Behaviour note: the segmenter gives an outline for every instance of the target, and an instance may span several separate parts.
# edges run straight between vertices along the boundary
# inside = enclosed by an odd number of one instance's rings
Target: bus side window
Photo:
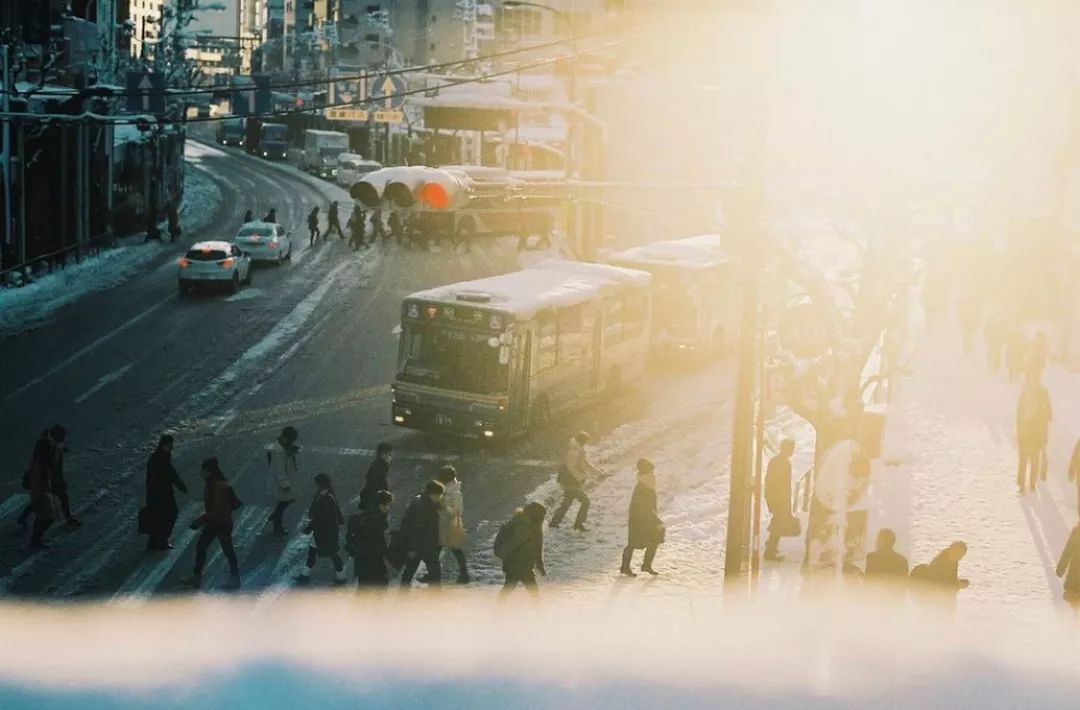
[[[558,314],[558,334],[557,345],[558,351],[557,362],[564,363],[575,361],[581,358],[587,344],[586,335],[583,328],[582,307],[577,305],[561,309]]]
[[[623,316],[625,325],[625,337],[630,338],[643,333],[648,316],[648,303],[646,293],[636,290],[628,290],[625,295],[625,303]]]
[[[554,311],[546,311],[538,315],[537,322],[538,342],[537,347],[536,366],[534,372],[538,373],[553,368],[558,362],[558,352],[557,321]]]
[[[604,328],[603,344],[605,348],[611,347],[621,343],[623,336],[623,304],[621,299],[617,297],[611,297],[604,300],[604,312],[603,316]]]

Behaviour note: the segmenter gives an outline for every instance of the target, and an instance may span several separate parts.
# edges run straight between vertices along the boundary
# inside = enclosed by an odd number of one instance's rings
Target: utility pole
[[[733,590],[747,570],[751,504],[751,487],[754,476],[753,438],[754,420],[754,403],[758,368],[756,364],[759,296],[758,285],[762,259],[760,244],[760,185],[752,178],[738,193],[734,213],[740,216],[732,226],[739,231],[740,253],[742,264],[741,316],[739,336],[737,383],[735,398],[730,476],[729,511],[725,552],[725,589]]]
[[[2,146],[0,155],[2,162],[4,191],[3,198],[3,206],[4,222],[2,232],[3,245],[9,247],[12,243],[12,228],[13,222],[11,193],[12,189],[12,162],[11,158],[12,146],[11,136],[10,97],[13,83],[11,79],[10,62],[11,44],[0,44],[2,79],[3,92],[0,101],[0,108],[4,113],[4,117],[0,123],[2,127]],[[0,269],[5,265],[0,259]]]

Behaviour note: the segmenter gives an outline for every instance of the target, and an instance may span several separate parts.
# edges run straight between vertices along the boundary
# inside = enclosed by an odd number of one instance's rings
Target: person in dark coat
[[[884,528],[879,531],[875,550],[867,554],[865,570],[865,578],[893,582],[907,580],[909,573],[909,564],[907,559],[901,554],[895,551],[896,536],[893,530]]]
[[[620,573],[629,576],[637,576],[630,567],[635,549],[645,549],[642,571],[652,575],[658,574],[651,566],[659,545],[664,541],[664,526],[657,514],[655,466],[648,459],[640,459],[637,463],[637,483],[631,497],[628,519],[628,541],[623,551]]]
[[[318,558],[328,557],[332,560],[335,571],[335,585],[344,585],[346,581],[344,563],[340,554],[340,528],[345,522],[332,487],[331,477],[325,473],[320,473],[315,476],[316,492],[309,510],[306,532],[313,535],[312,543],[308,550],[306,565],[296,580],[297,584],[305,585],[310,583],[310,574]]]
[[[319,207],[315,206],[307,217],[307,224],[309,231],[309,247],[313,245],[320,237],[319,220]]]
[[[179,513],[174,490],[178,489],[186,494],[188,490],[173,466],[171,457],[174,441],[173,435],[161,435],[157,447],[148,460],[146,467],[146,506],[148,518],[148,550],[164,550],[173,548],[169,540]]]
[[[401,587],[409,587],[421,561],[425,564],[430,586],[441,586],[441,573],[439,537],[439,512],[445,488],[439,481],[432,480],[426,484],[423,492],[411,501],[404,514],[401,530],[407,559],[402,573]]]
[[[66,440],[66,429],[61,425],[55,425],[42,433],[35,444],[31,460],[31,470],[37,479],[35,486],[39,494],[35,502],[33,495],[29,505],[21,512],[17,520],[20,528],[25,528],[30,515],[35,514],[35,522],[40,514],[43,523],[48,522],[44,527],[49,527],[56,518],[53,508],[59,508],[68,527],[78,527],[82,523],[72,514],[67,483],[64,472],[64,444]],[[40,535],[33,535],[32,540],[32,548],[44,548]],[[47,511],[44,504],[47,494],[49,504]],[[39,533],[44,534],[44,528]]]
[[[784,439],[781,443],[780,452],[768,462],[764,483],[764,495],[766,504],[771,515],[768,538],[765,545],[764,560],[781,561],[784,557],[777,552],[780,538],[798,534],[798,521],[792,510],[792,469],[791,458],[795,449],[795,442],[791,439]]]
[[[370,219],[372,230],[372,243],[381,238],[385,244],[386,238],[386,231],[383,222],[381,209],[376,209],[372,211]]]
[[[339,216],[338,201],[331,201],[328,211],[328,227],[323,237],[328,237],[332,232],[336,231],[340,239],[344,239],[344,235],[339,220]]]
[[[535,572],[545,576],[547,572],[543,555],[544,542],[543,523],[547,512],[545,507],[537,502],[531,502],[523,508],[516,511],[510,521],[504,524],[496,538],[495,554],[501,561],[505,579],[499,598],[505,598],[520,582],[534,597],[539,593]]]
[[[253,212],[249,208],[245,213],[243,219],[243,223],[246,224],[254,221]]]
[[[565,462],[560,472],[560,484],[563,490],[563,499],[551,518],[549,525],[553,528],[559,527],[573,502],[579,500],[579,510],[572,529],[583,532],[588,530],[585,525],[591,502],[583,487],[590,478],[601,478],[607,475],[589,461],[584,447],[592,439],[587,432],[581,431],[574,435],[569,443]]]
[[[1031,492],[1035,491],[1037,482],[1044,473],[1046,466],[1046,449],[1048,441],[1049,427],[1052,417],[1052,409],[1048,391],[1035,374],[1029,372],[1017,404],[1017,417],[1016,432],[1018,447],[1017,486],[1022,495],[1025,491],[1025,482]]]
[[[1080,522],[1073,529],[1064,548],[1056,569],[1057,576],[1063,578],[1063,598],[1074,608],[1080,609]]]
[[[208,458],[202,462],[200,474],[204,481],[204,513],[191,524],[191,530],[202,528],[196,545],[195,567],[193,573],[185,582],[197,589],[202,586],[202,575],[209,546],[217,538],[229,565],[230,575],[226,588],[235,589],[240,587],[240,575],[232,538],[233,526],[233,512],[242,505],[219,465],[217,458]]]
[[[364,211],[355,207],[348,224],[350,235],[349,246],[355,250],[367,246],[365,241],[366,215]]]
[[[386,532],[388,527],[389,511],[394,497],[388,491],[382,490],[376,494],[377,507],[373,508],[360,507],[359,511],[350,515],[346,525],[346,546],[353,559],[358,586],[386,587],[388,582],[386,563],[387,547]]]
[[[915,593],[921,593],[925,600],[944,602],[944,606],[950,610],[955,607],[957,592],[969,586],[969,581],[958,577],[958,565],[966,554],[968,548],[964,542],[957,541],[951,544],[932,559],[930,563],[917,565],[912,569],[909,578],[913,584],[911,590]]]
[[[370,465],[366,473],[365,484],[360,493],[360,504],[362,508],[375,508],[378,504],[378,492],[383,491],[391,491],[388,481],[390,463],[393,456],[393,447],[388,443],[378,443],[376,450],[376,458]]]
[[[262,221],[267,223],[276,224],[276,208],[271,208],[268,212],[264,217]]]

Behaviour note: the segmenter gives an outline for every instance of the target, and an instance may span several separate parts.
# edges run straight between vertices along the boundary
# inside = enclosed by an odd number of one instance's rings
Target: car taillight
[[[218,263],[223,268],[232,268],[234,264],[234,258],[228,258]]]
[[[277,238],[272,238],[269,243],[269,247],[272,249],[276,249],[279,243]]]
[[[190,261],[186,258],[181,258],[178,260],[178,264],[180,268],[186,268],[190,266]]]

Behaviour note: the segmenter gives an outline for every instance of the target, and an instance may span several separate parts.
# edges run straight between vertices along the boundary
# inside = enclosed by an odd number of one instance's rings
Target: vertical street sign
[[[164,75],[140,71],[128,71],[125,78],[126,111],[130,113],[148,113],[158,115],[164,114],[166,104]]]
[[[405,82],[397,75],[387,75],[375,78],[370,90],[370,97],[374,102],[374,108],[386,111],[396,111],[402,108],[406,98],[405,94],[406,88]]]

